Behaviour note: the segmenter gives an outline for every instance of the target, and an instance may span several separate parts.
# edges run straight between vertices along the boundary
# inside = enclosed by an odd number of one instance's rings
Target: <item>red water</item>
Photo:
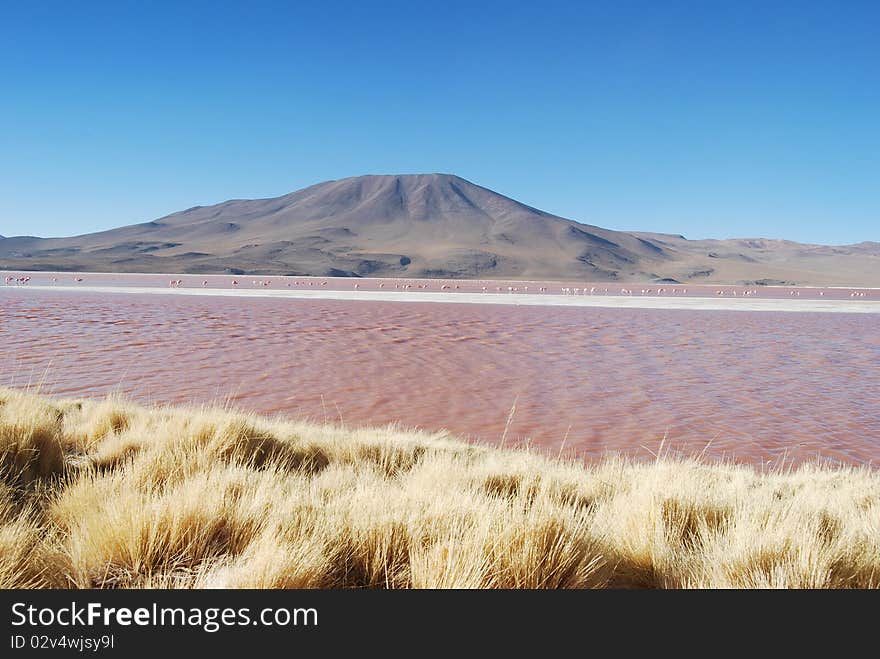
[[[505,306],[119,294],[9,289],[0,285],[0,385],[43,385],[43,392],[61,396],[97,396],[116,390],[143,402],[177,403],[227,400],[244,409],[357,425],[393,422],[430,429],[445,428],[476,441],[497,444],[515,445],[528,441],[546,451],[593,458],[610,449],[648,458],[663,443],[666,449],[724,457],[754,464],[796,463],[819,456],[848,463],[880,461],[880,323],[876,314],[658,310]]]

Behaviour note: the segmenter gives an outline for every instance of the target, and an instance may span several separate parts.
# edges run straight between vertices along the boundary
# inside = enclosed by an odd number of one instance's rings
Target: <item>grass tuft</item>
[[[360,429],[272,420],[225,409],[144,407],[116,398],[94,401],[55,401],[23,391],[0,388],[0,588],[657,588],[880,588],[880,475],[875,469],[808,464],[784,471],[758,471],[744,466],[662,456],[647,464],[610,457],[594,465],[544,456],[530,451],[472,446],[446,436],[391,427]]]

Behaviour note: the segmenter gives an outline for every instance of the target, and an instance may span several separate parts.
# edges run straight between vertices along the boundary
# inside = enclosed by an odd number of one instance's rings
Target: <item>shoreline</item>
[[[247,289],[169,288],[106,286],[29,285],[0,287],[0,290],[79,292],[105,294],[126,294],[185,295],[259,298],[353,301],[407,302],[470,304],[498,304],[520,306],[546,306],[672,310],[801,312],[822,313],[880,313],[880,301],[868,300],[859,301],[835,300],[755,298],[653,297],[614,295],[564,295],[549,293],[491,293],[407,291],[333,290]]]
[[[701,286],[728,289],[758,286],[759,290],[785,289],[800,290],[852,290],[880,292],[880,286],[876,286],[852,283],[831,285],[821,284],[755,284],[712,282],[701,283],[697,282],[663,282],[648,280],[622,280],[618,281],[570,279],[526,279],[512,278],[484,279],[479,277],[455,279],[439,277],[382,277],[360,276],[356,277],[323,275],[263,274],[252,273],[245,274],[177,272],[129,272],[97,271],[4,269],[0,268],[0,276],[11,275],[39,275],[70,276],[74,275],[120,277],[142,277],[146,276],[213,279],[246,278],[261,278],[340,281],[353,282],[454,282],[475,284],[479,282],[500,282],[498,283],[577,285],[640,287],[647,286]]]

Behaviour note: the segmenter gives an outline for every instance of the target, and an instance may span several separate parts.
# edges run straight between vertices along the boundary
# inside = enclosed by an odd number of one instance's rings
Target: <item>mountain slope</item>
[[[650,275],[642,272],[643,265],[668,259],[662,247],[632,235],[581,224],[545,213],[453,175],[366,176],[321,183],[275,199],[233,200],[212,206],[192,208],[151,222],[70,238],[12,238],[0,248],[2,266],[120,271],[249,272],[271,274],[330,274],[476,277],[577,277],[604,278]]]
[[[451,174],[364,176],[320,183],[275,199],[231,200],[216,205],[191,208],[150,222],[69,238],[9,237],[0,242],[0,268],[56,270],[321,275],[615,280],[626,281],[660,279],[715,281],[728,277],[814,283],[805,279],[828,275],[808,269],[803,277],[796,262],[821,256],[820,270],[846,258],[858,261],[858,272],[880,260],[877,243],[851,247],[846,254],[809,252],[810,246],[763,248],[731,241],[687,241],[682,237],[612,231],[548,214]],[[786,254],[781,263],[772,257],[775,252]]]

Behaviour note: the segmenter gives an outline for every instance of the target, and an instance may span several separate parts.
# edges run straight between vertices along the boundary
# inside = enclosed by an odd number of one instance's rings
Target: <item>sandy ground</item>
[[[733,298],[694,298],[642,297],[614,295],[599,296],[513,293],[455,293],[420,291],[310,290],[167,288],[95,286],[30,286],[20,287],[4,287],[4,290],[16,290],[26,295],[28,290],[104,293],[219,296],[360,301],[492,304],[547,306],[655,309],[720,310],[794,312],[880,313],[880,301],[866,300],[853,301],[839,300]]]

